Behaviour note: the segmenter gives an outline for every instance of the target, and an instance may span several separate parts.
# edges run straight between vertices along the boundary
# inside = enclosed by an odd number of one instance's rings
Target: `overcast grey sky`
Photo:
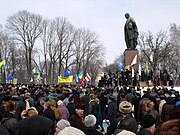
[[[0,0],[0,24],[4,26],[6,22],[7,17],[12,15],[20,10],[26,10],[30,12],[39,14],[46,18],[52,19],[59,16],[63,16],[67,18],[68,21],[76,27],[87,28],[99,35],[99,39],[104,45],[106,50],[105,54],[105,58],[108,64],[112,63],[117,56],[124,52],[126,48],[124,37],[124,24],[126,20],[123,15],[127,12],[134,18],[138,26],[139,32],[148,32],[149,29],[154,35],[161,30],[168,30],[171,23],[176,23],[179,27],[180,23],[180,0]]]

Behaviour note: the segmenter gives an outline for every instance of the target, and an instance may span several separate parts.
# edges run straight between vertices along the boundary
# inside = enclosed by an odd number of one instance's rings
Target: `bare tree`
[[[7,25],[6,26],[9,31],[12,32],[13,35],[18,42],[22,44],[25,50],[26,65],[28,76],[28,78],[32,78],[31,77],[32,66],[31,68],[32,60],[32,54],[33,48],[35,44],[35,42],[42,32],[41,24],[42,22],[42,18],[40,15],[31,13],[24,10],[22,11],[20,11],[9,17],[8,17],[7,21]]]
[[[85,65],[86,71],[85,69],[85,73],[89,73],[91,77],[92,83],[93,84],[95,84],[95,81],[98,74],[102,71],[104,63],[103,64],[104,60],[103,56],[104,56],[103,50],[104,50],[102,46],[101,45],[101,49],[97,50],[97,52],[93,54],[92,55],[91,60],[90,58],[86,67]]]
[[[145,62],[148,60],[151,65],[151,70],[154,71],[161,66],[165,66],[163,65],[158,65],[161,63],[168,57],[171,51],[171,46],[170,42],[166,33],[162,31],[160,31],[155,37],[151,32],[145,33],[141,33],[139,37],[139,42],[138,46],[140,47],[140,52],[143,53],[139,55],[141,55],[141,60],[142,64],[144,63],[145,66]],[[150,55],[153,55],[153,62],[150,61]]]
[[[57,41],[58,47],[58,59],[59,61],[58,66],[59,64],[58,75],[62,74],[61,73],[61,69],[63,68],[65,69],[68,65],[70,59],[74,54],[73,49],[73,45],[75,38],[76,32],[73,26],[69,23],[65,17],[59,17],[54,20],[55,27],[55,31],[57,35],[57,37],[58,43]]]
[[[93,51],[96,51],[94,50],[95,46],[93,45],[97,45],[97,35],[94,34],[96,33],[93,33],[88,30],[82,29],[78,29],[77,32],[78,32],[76,36],[75,47],[76,56],[75,57],[76,68],[77,74],[80,70],[84,70],[88,60],[90,60],[90,59],[93,55]],[[91,54],[92,52],[92,56]]]
[[[167,62],[167,66],[169,67],[169,70],[171,74],[171,78],[174,82],[175,86],[177,84],[179,73],[180,75],[180,60],[179,62],[180,56],[180,26],[178,26],[174,23],[175,24],[171,24],[170,29],[170,41],[172,45],[172,51],[170,57],[164,62]]]

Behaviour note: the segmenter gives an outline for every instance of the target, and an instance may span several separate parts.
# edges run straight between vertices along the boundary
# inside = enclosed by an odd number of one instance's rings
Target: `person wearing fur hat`
[[[155,125],[156,121],[152,115],[146,115],[142,117],[140,121],[141,128],[140,129],[137,134],[138,135],[153,135],[155,131]]]
[[[110,135],[114,133],[116,135],[124,129],[132,132],[135,133],[137,132],[137,123],[135,118],[133,117],[131,111],[132,113],[132,104],[130,102],[126,101],[122,101],[119,105],[119,107],[120,115],[115,119],[114,120],[107,129],[107,131],[106,135]]]
[[[16,107],[16,103],[12,101],[8,101],[4,103],[3,106],[3,110],[1,123],[7,130],[10,135],[15,135],[16,133],[17,128],[18,124],[18,121],[15,117]]]
[[[21,114],[21,118],[23,119],[27,117],[33,116],[37,116],[38,114],[38,112],[35,107],[32,107],[26,110],[23,110]]]
[[[160,127],[158,131],[157,135],[179,135],[180,133],[180,119],[172,119],[174,120],[169,120],[163,123]]]

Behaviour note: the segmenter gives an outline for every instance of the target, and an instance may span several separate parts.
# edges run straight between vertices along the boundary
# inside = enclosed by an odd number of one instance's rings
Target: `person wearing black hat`
[[[155,130],[155,124],[156,122],[152,115],[146,115],[144,116],[143,116],[140,122],[141,127],[139,131],[138,130],[137,135],[153,135],[153,134]]]
[[[75,104],[75,114],[71,116],[68,120],[69,121],[71,126],[77,128],[81,130],[83,130],[84,127],[85,129],[85,124],[83,123],[84,113],[84,104],[81,102],[79,102]]]

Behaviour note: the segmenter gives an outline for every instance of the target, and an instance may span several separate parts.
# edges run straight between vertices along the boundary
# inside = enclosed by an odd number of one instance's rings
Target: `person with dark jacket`
[[[110,96],[109,98],[107,112],[107,117],[110,121],[110,124],[117,116],[117,105],[115,101],[115,97],[114,96]]]
[[[85,95],[81,97],[81,99],[83,103],[85,106],[85,112],[84,113],[86,117],[88,115],[89,105],[90,98],[88,94],[88,91],[85,91]]]
[[[9,134],[5,127],[0,123],[0,135],[9,135]]]
[[[107,129],[107,131],[106,135],[110,135],[114,133],[115,135],[117,134],[124,129],[132,132],[135,133],[137,132],[137,123],[135,119],[132,115],[131,113],[132,111],[132,104],[130,102],[126,101],[122,101],[119,106],[120,116],[115,119],[114,120]]]
[[[156,121],[153,117],[152,115],[145,115],[145,117],[144,115],[140,121],[141,128],[140,129],[137,133],[136,135],[153,135],[153,134],[155,130],[155,125]]]
[[[84,129],[83,127],[83,132],[87,135],[104,135],[102,133],[97,131],[95,127],[96,121],[96,117],[93,115],[90,114],[86,116],[84,120],[84,123],[86,127]]]
[[[32,117],[28,117],[20,121],[18,126],[17,133],[16,135],[55,135],[51,133],[52,128],[53,126],[53,122],[49,119],[45,117],[41,116],[30,116]]]
[[[18,120],[15,118],[15,114],[16,110],[15,111],[16,107],[16,103],[12,101],[8,101],[4,103],[3,106],[3,110],[1,123],[7,130],[10,135],[15,135],[16,133],[17,128],[18,124]]]
[[[54,128],[56,125],[55,126],[56,122],[55,119],[55,115],[54,111],[50,108],[50,106],[49,102],[45,102],[44,107],[44,109],[43,116],[50,119],[54,125],[51,127],[51,131],[50,135],[51,135],[55,132]]]
[[[81,130],[83,130],[84,127],[85,129],[85,124],[83,123],[84,111],[84,106],[82,102],[77,102],[79,103],[76,103],[75,107],[75,111],[76,111],[74,115],[73,115],[67,120],[69,121],[71,126],[77,128]]]
[[[67,107],[67,108],[69,112],[69,117],[70,117],[75,114],[75,106],[73,97],[69,97],[69,102],[66,107]]]
[[[98,115],[99,107],[100,107],[97,101],[96,100],[96,96],[93,92],[91,95],[90,93],[90,100],[89,105],[89,109],[88,113],[91,114],[93,114],[96,118],[97,119],[98,119]],[[96,125],[96,129],[98,127],[97,123]]]
[[[163,106],[162,109],[161,120],[164,122],[169,120],[170,116],[170,112],[177,107],[175,107],[176,100],[175,102],[175,97],[171,97],[173,96],[169,97],[168,97],[166,102]]]

